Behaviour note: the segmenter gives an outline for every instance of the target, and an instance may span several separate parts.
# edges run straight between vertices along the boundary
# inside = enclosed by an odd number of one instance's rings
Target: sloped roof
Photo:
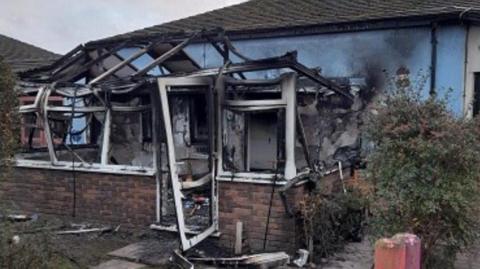
[[[480,11],[480,0],[250,0],[250,1],[178,20],[97,41],[95,42],[106,42],[117,41],[134,38],[143,38],[168,34],[222,28],[227,32],[264,31],[296,27],[315,26],[372,21],[418,17],[450,15],[454,18],[466,18],[473,15],[477,16]]]
[[[45,65],[51,64],[54,61],[60,57],[60,55],[54,53],[46,50],[9,37],[0,34],[0,55],[7,64],[9,64],[13,72],[19,72]]]

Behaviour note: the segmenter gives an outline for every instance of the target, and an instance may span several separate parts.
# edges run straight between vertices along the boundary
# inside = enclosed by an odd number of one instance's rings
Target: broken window
[[[207,117],[208,113],[208,106],[207,101],[205,95],[197,94],[193,94],[195,95],[191,95],[189,102],[190,116],[191,121],[190,124],[190,132],[191,142],[194,144],[199,144],[204,143],[208,141],[208,121]]]
[[[283,171],[284,151],[284,139],[283,135],[285,126],[282,115],[285,111],[281,111],[267,112],[254,112],[248,114],[248,121],[247,128],[248,134],[247,147],[248,145],[247,156],[248,160],[246,170],[249,171]]]
[[[295,122],[295,92],[294,83],[295,77],[290,74],[286,74],[277,79],[271,80],[235,80],[231,78],[225,79],[224,91],[219,96],[219,102],[224,104],[222,108],[220,125],[222,134],[221,139],[222,160],[219,175],[230,177],[242,176],[246,173],[252,173],[257,175],[248,177],[261,179],[270,176],[282,175],[288,177],[292,177],[296,175],[294,156]]]
[[[112,103],[113,105],[132,106],[143,106],[146,110],[133,112],[112,112],[111,135],[108,163],[112,164],[131,165],[141,167],[153,167],[153,148],[151,138],[151,112],[146,108],[150,105],[147,103],[142,103],[141,98],[135,98],[126,103]]]
[[[146,171],[153,168],[152,121],[150,99],[125,95],[99,94],[84,85],[76,84],[73,88],[64,86],[53,89],[44,86],[31,92],[36,96],[25,96],[19,97],[22,103],[20,110],[24,124],[22,128],[21,137],[25,149],[17,157],[17,163],[40,166],[70,167],[74,166],[83,169],[92,169],[96,170],[107,169],[115,170],[115,165],[119,165],[118,170]],[[28,161],[45,161],[33,163]]]
[[[185,88],[176,87],[170,90],[169,97],[169,103],[171,116],[173,137],[179,176],[187,180],[198,178],[208,173],[210,167],[208,154],[209,150],[207,112],[205,88],[197,88],[193,87]]]
[[[232,172],[267,172],[271,173],[278,172],[283,172],[285,159],[284,154],[285,143],[284,136],[284,130],[285,126],[284,117],[284,109],[269,111],[237,112],[226,109],[225,114],[225,134],[223,142],[223,148],[224,170]]]
[[[46,135],[43,129],[42,120],[38,116],[38,114],[33,113],[24,114],[22,115],[21,126],[21,144],[25,151],[26,150],[39,149],[47,147]],[[20,105],[25,106],[30,106],[34,104],[35,100],[35,96],[21,96],[20,99]],[[49,99],[49,103],[52,103],[58,105],[62,105],[63,98],[59,97],[51,96]],[[58,123],[54,128],[60,131],[61,127]],[[57,140],[57,144],[59,143]]]

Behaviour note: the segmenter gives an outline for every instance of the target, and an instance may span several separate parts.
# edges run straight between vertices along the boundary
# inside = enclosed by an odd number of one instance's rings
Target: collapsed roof
[[[20,74],[22,82],[50,84],[54,82],[55,88],[75,85],[77,90],[80,86],[74,83],[83,78],[89,78],[85,87],[92,90],[95,86],[97,91],[109,90],[113,93],[128,93],[148,84],[156,82],[155,77],[162,76],[202,76],[237,73],[237,75],[244,78],[242,72],[249,72],[273,69],[280,69],[284,68],[291,69],[312,80],[351,100],[354,98],[349,91],[336,83],[321,76],[318,72],[303,65],[296,60],[296,52],[288,52],[283,56],[263,59],[253,60],[239,53],[222,30],[216,30],[216,38],[211,37],[209,32],[203,30],[194,33],[187,38],[181,39],[176,37],[162,36],[150,41],[140,41],[121,42],[92,49],[83,45],[77,47],[52,64],[27,71]],[[221,68],[201,69],[197,63],[182,50],[189,45],[196,37],[208,40],[217,51],[225,59],[225,65]],[[151,57],[151,61],[141,68],[135,67],[132,63],[141,57],[147,55]],[[118,52],[123,49],[133,49],[137,50],[128,57],[122,57]],[[242,59],[243,63],[232,63],[229,58],[230,53]],[[152,75],[151,70],[161,66],[161,74]]]
[[[223,31],[218,31],[215,39],[209,36],[211,32],[199,31],[182,40],[162,36],[153,41],[123,42],[93,49],[80,45],[52,64],[22,73],[16,89],[25,102],[20,108],[20,114],[34,116],[30,120],[29,131],[24,134],[24,140],[28,147],[26,152],[35,152],[36,136],[36,130],[44,130],[40,144],[48,154],[48,159],[55,165],[62,157],[57,157],[57,150],[67,150],[73,153],[72,148],[75,143],[67,140],[80,134],[87,135],[90,145],[96,150],[89,157],[91,161],[86,161],[85,157],[76,156],[85,167],[101,158],[102,167],[109,169],[103,165],[111,163],[109,143],[104,141],[101,150],[98,152],[99,139],[98,133],[110,129],[111,122],[99,123],[106,119],[94,113],[104,113],[109,111],[134,113],[153,110],[154,106],[148,102],[141,106],[138,99],[146,98],[155,91],[158,78],[174,77],[172,78],[219,77],[227,76],[236,79],[248,81],[245,75],[265,70],[294,71],[301,78],[305,78],[322,89],[322,93],[327,96],[332,94],[343,99],[348,103],[353,104],[356,91],[351,89],[349,84],[340,84],[319,74],[318,70],[308,68],[297,61],[296,52],[288,52],[284,56],[252,60],[237,51]],[[201,69],[198,64],[182,50],[196,38],[206,38],[224,60],[223,66],[213,68]],[[88,121],[78,130],[74,130],[75,119],[84,119]],[[230,54],[234,54],[241,62],[231,63]],[[146,57],[141,66],[133,64],[141,57]],[[120,50],[130,49],[130,55],[120,55]],[[97,127],[91,125],[92,121],[98,122]],[[52,128],[54,124],[61,129]],[[88,132],[92,128],[98,131]]]

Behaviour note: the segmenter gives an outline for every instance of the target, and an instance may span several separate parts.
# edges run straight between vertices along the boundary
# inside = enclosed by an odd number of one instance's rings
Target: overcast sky
[[[60,54],[66,53],[77,45],[89,41],[154,25],[218,8],[239,3],[246,0],[0,0],[0,33],[38,46]]]

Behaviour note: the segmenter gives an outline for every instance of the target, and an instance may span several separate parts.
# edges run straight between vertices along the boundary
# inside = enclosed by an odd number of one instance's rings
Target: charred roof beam
[[[103,54],[97,55],[99,56],[95,58],[86,63],[79,68],[68,74],[57,74],[59,75],[53,77],[54,80],[58,79],[60,81],[69,81],[81,75],[86,72],[92,67],[120,50],[125,47],[125,43],[122,43],[112,48],[107,52]]]
[[[224,64],[228,62],[230,60],[229,53],[229,47],[224,42],[224,48],[222,48],[218,45],[216,41],[208,37],[207,38],[210,43],[217,52],[222,56],[224,60]],[[241,79],[245,79],[247,78],[243,75],[244,74],[240,72],[238,73],[237,73]]]
[[[220,73],[225,74],[231,73],[248,72],[259,71],[273,69],[289,68],[310,79],[324,86],[350,100],[353,101],[354,97],[347,89],[349,88],[343,87],[332,81],[322,76],[316,71],[309,68],[297,61],[297,53],[294,51],[279,57],[270,58],[240,63],[231,64],[220,70],[216,68],[205,69],[185,74],[174,74],[174,76],[182,76],[193,77],[217,75]]]
[[[131,64],[131,61],[132,62],[140,57],[149,51],[155,44],[151,44],[139,50],[135,53],[123,61],[119,63],[105,72],[95,78],[91,81],[90,80],[89,85],[97,84],[98,83],[109,76],[113,74],[125,66]]]

